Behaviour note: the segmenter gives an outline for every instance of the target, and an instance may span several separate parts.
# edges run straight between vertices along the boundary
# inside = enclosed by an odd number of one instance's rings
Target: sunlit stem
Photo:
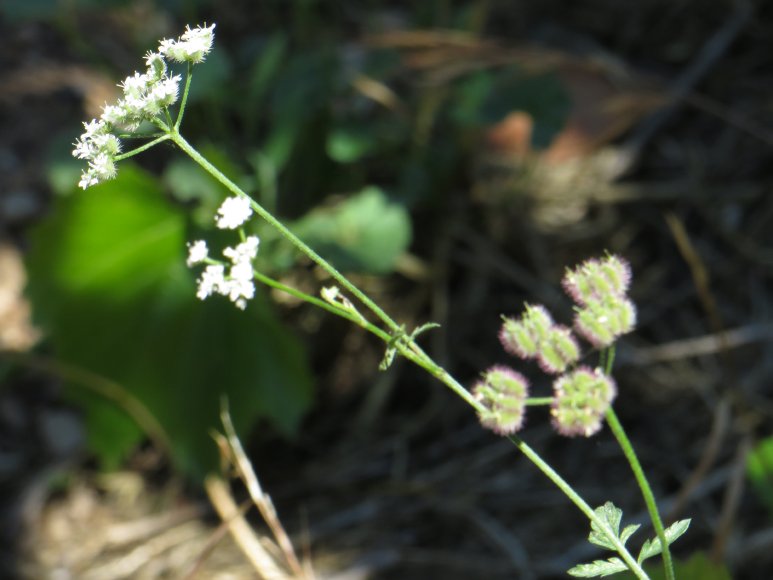
[[[662,558],[664,566],[666,580],[676,580],[669,546],[666,539],[665,532],[654,495],[633,447],[614,410],[610,407],[606,413],[606,420],[630,466],[644,499],[654,529],[662,547]],[[605,350],[605,373],[610,376],[615,356],[615,346]]]

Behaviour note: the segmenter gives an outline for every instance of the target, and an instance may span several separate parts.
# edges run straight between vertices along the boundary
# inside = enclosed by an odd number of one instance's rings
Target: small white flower
[[[158,81],[164,78],[167,71],[167,65],[162,55],[158,53],[149,52],[146,54],[145,61],[147,66],[148,74],[154,81]]]
[[[162,40],[159,46],[159,53],[171,60],[178,62],[184,62],[199,63],[205,60],[206,55],[211,51],[214,38],[214,31],[215,24],[208,27],[198,27],[191,29],[188,25],[184,34],[177,40],[170,40],[166,39]]]
[[[123,82],[117,85],[124,90],[124,95],[128,98],[141,98],[146,91],[150,80],[147,75],[135,72],[135,74],[126,78]]]
[[[99,181],[91,168],[83,171],[78,185],[82,189],[86,189],[91,186],[96,185]]]
[[[199,299],[203,300],[214,293],[221,293],[227,284],[224,275],[225,270],[223,265],[208,265],[202,273],[198,281],[198,290],[196,295]]]
[[[208,248],[206,242],[203,240],[198,240],[187,245],[189,252],[186,264],[190,267],[196,264],[204,262],[208,257]]]
[[[95,176],[100,182],[114,178],[117,172],[115,162],[112,156],[106,153],[98,153],[89,163],[90,170],[93,170]]]
[[[242,262],[251,262],[257,255],[259,243],[259,238],[256,236],[248,236],[245,240],[234,248],[228,247],[223,250],[223,254],[235,264]]]
[[[252,216],[252,210],[250,206],[250,200],[243,197],[232,197],[226,199],[221,205],[217,212],[216,223],[217,227],[221,229],[236,229],[245,223]]]

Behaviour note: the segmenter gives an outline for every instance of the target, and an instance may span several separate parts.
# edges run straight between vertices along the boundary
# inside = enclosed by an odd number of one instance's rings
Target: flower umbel
[[[588,437],[594,434],[600,430],[605,413],[616,395],[616,386],[612,378],[606,375],[599,369],[592,370],[588,367],[582,366],[572,372],[558,378],[554,383],[554,398],[551,410],[553,426],[561,434],[572,437],[580,435]]]
[[[548,336],[554,324],[551,316],[545,307],[538,305],[532,305],[526,304],[524,313],[519,319],[505,318],[499,335],[500,341],[507,352],[524,359],[534,358],[538,356],[540,345]]]
[[[230,260],[230,267],[226,273],[226,263],[213,263],[208,257],[208,249],[206,243],[201,240],[189,244],[188,266],[210,261],[198,279],[197,297],[202,300],[214,294],[226,296],[240,309],[245,309],[248,300],[253,298],[255,293],[254,277],[252,263],[257,255],[260,239],[256,236],[250,236],[235,247],[228,247],[223,250],[223,255]]]
[[[580,306],[612,296],[620,297],[625,296],[630,285],[631,277],[630,266],[627,261],[617,255],[609,255],[602,259],[590,259],[574,269],[567,269],[562,284],[567,294]]]
[[[178,62],[189,62],[195,64],[204,61],[207,54],[211,51],[214,38],[214,30],[215,24],[208,26],[192,28],[187,27],[185,32],[178,40],[162,40],[159,47],[159,53],[173,61]]]
[[[492,430],[501,435],[511,434],[519,430],[523,424],[526,398],[528,393],[528,381],[519,373],[505,366],[494,366],[484,373],[482,380],[477,383],[474,388],[474,396],[486,407],[486,411],[479,414],[479,418],[483,426]]]
[[[244,197],[230,197],[223,201],[217,212],[216,224],[219,229],[235,229],[241,226],[251,217],[253,212],[250,206],[250,200]]]
[[[600,260],[589,260],[572,270],[567,270],[562,283],[566,292],[577,304],[574,328],[595,347],[602,348],[610,346],[621,336],[631,331],[636,324],[636,310],[634,304],[626,297],[631,280],[631,271],[627,261],[615,255],[609,255]]]
[[[178,101],[181,76],[169,75],[165,56],[177,61],[202,62],[211,49],[214,37],[213,29],[215,25],[193,28],[188,28],[179,40],[161,40],[159,52],[149,52],[145,58],[146,69],[144,73],[135,72],[118,85],[123,90],[123,97],[113,104],[105,104],[101,118],[84,124],[85,131],[74,144],[73,156],[87,161],[87,167],[82,173],[79,186],[84,189],[115,177],[117,172],[116,166],[121,150],[121,142],[112,132],[117,129],[134,133],[143,121],[151,121],[165,128],[163,112]]]
[[[518,319],[505,317],[499,335],[500,341],[507,352],[524,359],[536,358],[541,368],[547,373],[554,374],[562,372],[579,359],[580,349],[570,330],[564,326],[555,324],[550,314],[544,306],[527,304],[523,315]]]

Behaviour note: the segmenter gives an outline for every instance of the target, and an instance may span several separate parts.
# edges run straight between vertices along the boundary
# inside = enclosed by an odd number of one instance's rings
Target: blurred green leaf
[[[376,148],[376,135],[365,127],[358,129],[351,127],[340,126],[335,128],[328,134],[326,146],[326,152],[330,158],[340,163],[351,163],[359,160]]]
[[[287,52],[287,37],[282,31],[274,34],[269,38],[255,62],[249,74],[249,87],[248,91],[249,101],[253,106],[261,100],[271,87],[271,83],[279,72],[279,68]]]
[[[753,488],[760,498],[773,513],[773,437],[769,437],[758,442],[747,458],[747,476]]]
[[[344,200],[333,207],[316,208],[293,225],[293,231],[340,269],[377,273],[388,273],[393,269],[397,259],[409,246],[411,239],[411,220],[405,208],[389,201],[383,191],[375,187],[368,187],[357,194]]]
[[[28,262],[30,280],[29,289],[38,322],[48,334],[58,360],[96,373],[117,382],[129,393],[141,401],[171,437],[174,461],[186,474],[197,477],[215,465],[216,453],[207,431],[218,426],[219,397],[228,396],[237,427],[244,433],[258,417],[268,417],[283,433],[292,434],[311,399],[310,377],[300,345],[283,329],[259,294],[244,313],[219,296],[202,302],[195,298],[194,274],[185,267],[185,216],[165,200],[158,182],[124,163],[117,179],[78,194],[56,200],[50,218],[33,232]],[[90,445],[108,467],[116,466],[141,438],[141,431],[124,409],[79,385],[69,385],[68,393],[85,408]]]
[[[674,567],[675,576],[680,580],[733,580],[726,566],[713,562],[705,552],[695,552],[688,560],[674,560]],[[662,563],[655,560],[648,564],[644,567],[651,580],[665,580],[665,575]],[[634,578],[633,574],[628,572],[620,578]]]

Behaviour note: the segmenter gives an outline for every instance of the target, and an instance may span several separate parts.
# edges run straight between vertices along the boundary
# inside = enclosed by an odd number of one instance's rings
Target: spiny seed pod
[[[498,365],[491,368],[485,372],[482,378],[475,386],[473,390],[475,396],[483,405],[487,409],[479,413],[479,418],[483,426],[501,435],[508,435],[514,433],[522,427],[524,418],[525,404],[528,393],[528,381],[523,375],[505,366]]]
[[[577,362],[580,357],[580,349],[570,329],[561,325],[554,325],[550,330],[544,340],[540,343],[537,355],[537,361],[544,372],[551,374],[558,374],[563,372],[570,366]]]
[[[560,434],[571,437],[582,435],[588,437],[594,434],[600,430],[604,416],[616,395],[616,385],[612,378],[606,375],[599,369],[594,370],[584,366],[558,378],[554,383],[554,398],[551,408],[552,422],[553,426]]]
[[[524,313],[519,319],[505,318],[499,334],[500,341],[507,352],[524,359],[534,358],[538,356],[541,344],[549,335],[553,324],[552,318],[544,306],[526,304]]]
[[[562,285],[566,293],[579,305],[586,305],[592,301],[601,300],[611,296],[622,297],[627,293],[631,279],[631,269],[627,261],[617,255],[610,255],[600,260],[594,259],[588,260],[572,270],[568,268],[562,281]]]
[[[624,297],[611,296],[604,300],[596,300],[588,302],[585,306],[577,310],[574,323],[575,330],[596,347],[603,348],[611,345],[621,336],[631,331],[636,323],[636,310],[634,304]]]

